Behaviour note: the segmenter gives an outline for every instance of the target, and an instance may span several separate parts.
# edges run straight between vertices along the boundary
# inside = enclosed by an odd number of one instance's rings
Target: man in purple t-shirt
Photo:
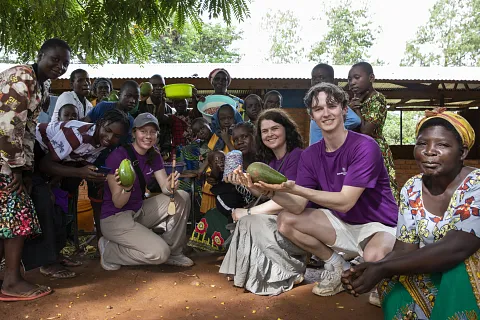
[[[320,83],[311,88],[304,99],[311,118],[315,121],[322,131],[324,139],[308,148],[303,152],[299,162],[296,181],[289,181],[280,185],[268,185],[262,182],[257,184],[268,191],[274,190],[273,200],[286,209],[279,215],[278,222],[279,232],[303,249],[314,254],[326,263],[318,284],[313,289],[313,293],[322,296],[330,296],[342,291],[341,276],[343,269],[349,266],[344,258],[360,255],[367,261],[378,261],[393,249],[398,208],[390,188],[388,176],[379,147],[373,138],[344,129],[344,121],[347,111],[347,95],[342,89],[332,84]],[[305,209],[309,201],[318,205],[323,209]]]

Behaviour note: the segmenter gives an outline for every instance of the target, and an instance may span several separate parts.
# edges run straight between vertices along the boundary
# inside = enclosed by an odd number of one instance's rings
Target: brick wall
[[[419,173],[418,165],[417,167],[415,160],[408,160],[399,159],[395,160],[394,159],[397,181],[398,185],[400,189],[401,189],[407,180],[411,177]],[[480,160],[476,159],[477,160],[466,160],[465,163],[466,166],[471,166],[476,168],[480,168]]]

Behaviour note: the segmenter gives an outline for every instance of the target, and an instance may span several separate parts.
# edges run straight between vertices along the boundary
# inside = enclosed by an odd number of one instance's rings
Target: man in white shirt
[[[83,119],[93,107],[93,106],[87,98],[90,90],[90,81],[88,73],[82,69],[76,69],[71,73],[70,77],[70,81],[73,91],[64,92],[58,97],[52,117],[50,121],[53,122],[58,122],[58,113],[61,107],[67,104],[71,104],[77,107],[78,115],[79,119]]]

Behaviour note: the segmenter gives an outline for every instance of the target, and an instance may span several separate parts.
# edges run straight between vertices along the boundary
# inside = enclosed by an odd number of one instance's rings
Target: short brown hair
[[[333,103],[333,102],[341,104],[342,108],[346,108],[348,101],[348,96],[346,92],[341,88],[336,85],[328,83],[320,83],[312,87],[311,87],[304,98],[304,103],[307,109],[307,112],[311,115],[312,108],[312,104],[317,101],[317,96],[320,92],[324,92],[327,96],[327,103]]]

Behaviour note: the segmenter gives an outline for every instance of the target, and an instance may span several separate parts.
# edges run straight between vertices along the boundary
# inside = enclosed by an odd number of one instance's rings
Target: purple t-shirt
[[[119,212],[130,210],[137,212],[142,207],[143,201],[142,193],[138,176],[134,183],[133,189],[128,202],[120,209],[115,207],[112,200],[112,194],[107,181],[105,183],[104,195],[101,213],[101,220]],[[139,163],[139,166],[144,175],[147,186],[154,178],[154,172],[164,169],[164,165],[162,157],[159,155],[153,160],[151,165],[147,164],[147,156],[138,154],[133,147],[132,148]],[[126,159],[130,159],[126,150],[124,147],[119,147],[110,154],[106,160],[105,166],[112,169],[110,173],[114,174],[116,169],[118,168],[122,160]]]
[[[281,159],[274,159],[270,161],[269,166],[274,169],[280,172],[290,180],[296,180],[297,174],[298,163],[303,150],[299,148],[296,148],[289,152]]]
[[[302,154],[298,166],[296,184],[308,188],[332,192],[340,192],[344,185],[349,186],[365,188],[357,202],[347,213],[333,211],[335,215],[343,221],[350,224],[364,224],[370,222],[379,222],[388,226],[397,226],[398,207],[391,191],[388,176],[379,146],[371,137],[353,132],[348,130],[347,138],[342,146],[334,152],[326,152],[325,143],[323,139],[307,148]]]

